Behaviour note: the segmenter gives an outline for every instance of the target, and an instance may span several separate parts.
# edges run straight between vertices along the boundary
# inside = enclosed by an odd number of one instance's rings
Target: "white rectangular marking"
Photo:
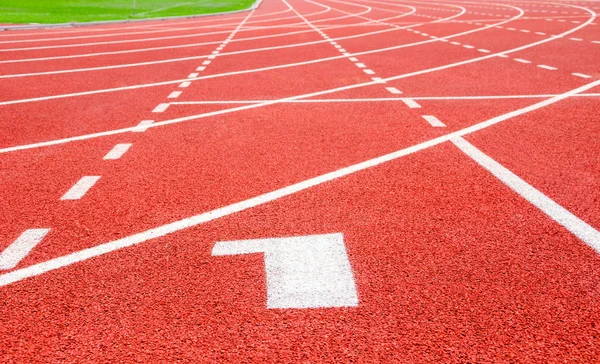
[[[478,49],[479,52],[485,53],[489,53],[492,51],[485,49]]]
[[[343,53],[346,53],[347,51],[345,49],[341,48],[338,50]]]
[[[188,75],[188,78],[195,78],[199,76],[199,73],[192,73]]]
[[[187,81],[186,82],[182,82],[179,86],[181,88],[186,88],[192,83]]]
[[[350,57],[349,60],[353,62],[358,62],[358,59],[354,57]]]
[[[386,83],[386,81],[379,77],[373,77],[372,80],[378,83]]]
[[[214,51],[210,54],[216,55],[219,54],[219,51]]]
[[[436,117],[431,115],[423,115],[422,118],[426,120],[431,126],[436,127],[444,127],[447,126]]]
[[[464,48],[471,49],[476,48],[474,46],[470,45],[463,45]]]
[[[520,30],[520,31],[525,33],[529,33],[531,31],[524,29]]]
[[[577,41],[583,41],[583,39],[579,38],[569,38],[570,40]]]
[[[207,61],[203,61],[202,65],[204,65],[205,66],[210,64],[212,62],[209,60],[205,60]]]
[[[572,73],[573,76],[584,78],[591,78],[592,76],[586,74],[578,73]]]
[[[517,58],[513,59],[518,62],[527,64],[532,63],[531,61],[523,59]]]
[[[212,60],[213,60],[217,57],[215,55],[211,55],[207,57],[207,59]]]
[[[341,47],[341,46],[336,44],[336,45],[333,46],[338,49],[343,47]]]
[[[363,69],[363,72],[367,73],[365,74],[369,74],[371,75],[376,73],[372,70],[370,69]]]
[[[279,238],[218,242],[213,246],[212,256],[221,256],[258,253],[263,253],[267,285],[267,308],[276,309],[334,307],[354,307],[358,305],[358,297],[351,266],[347,255],[342,233]]]
[[[550,70],[557,70],[557,68],[545,65],[538,65],[538,67],[543,69]]]
[[[156,107],[153,111],[155,113],[160,113],[165,111],[169,106],[169,104],[167,103],[162,103],[157,106]]]
[[[100,178],[100,176],[84,176],[64,194],[61,198],[61,200],[77,200],[83,197],[94,185]]]
[[[402,101],[410,108],[421,108],[421,105],[417,103],[417,102],[412,99],[408,99],[402,99]]]
[[[116,160],[122,157],[127,150],[131,147],[132,143],[125,143],[121,144],[118,144],[113,147],[103,158],[103,160]]]
[[[10,245],[0,254],[0,270],[7,270],[16,267],[19,262],[28,255],[33,248],[40,243],[50,230],[46,228],[41,229],[29,229],[25,231]]]
[[[453,41],[451,42],[450,43],[450,44],[455,45],[460,45],[460,43],[458,42]]]
[[[204,71],[206,68],[206,66],[200,66],[195,70],[198,71]]]
[[[351,56],[351,54],[347,52],[344,52],[343,55],[346,56]]]
[[[537,32],[534,34],[541,35],[546,35],[546,33],[542,32]]]
[[[394,94],[402,94],[402,92],[396,88],[394,87],[386,87],[386,90],[391,93]]]
[[[171,99],[178,98],[182,93],[182,91],[174,91],[168,95],[168,98]]]
[[[366,65],[362,63],[355,63],[356,66],[360,68],[366,68]]]
[[[142,120],[135,128],[133,131],[134,132],[145,132],[148,128],[148,126],[152,124],[155,121],[153,120]]]
[[[498,54],[498,57],[505,58],[509,58],[509,56],[505,54]]]
[[[600,44],[600,41],[591,41],[591,42],[596,44]]]
[[[508,169],[484,153],[461,137],[455,137],[450,140],[462,151],[482,167],[491,173],[507,186],[559,224],[565,228],[597,252],[600,253],[600,232],[564,208],[544,194],[532,186]]]

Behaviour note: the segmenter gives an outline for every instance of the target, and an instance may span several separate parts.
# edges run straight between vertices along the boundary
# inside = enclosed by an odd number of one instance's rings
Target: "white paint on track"
[[[180,220],[132,235],[55,258],[0,275],[0,286],[4,286],[81,262],[167,235],[220,218],[283,198],[308,189],[400,158],[438,145],[456,138],[470,134],[515,117],[537,110],[593,88],[600,85],[600,79],[562,94],[468,127],[385,155],[356,164],[297,183],[245,200],[194,216]]]
[[[61,198],[61,200],[78,200],[82,198],[95,184],[100,178],[100,176],[84,176],[64,194]]]
[[[29,229],[25,231],[10,245],[0,253],[0,270],[7,270],[12,269],[17,266],[20,261],[28,255],[35,246],[39,244],[51,229],[45,228],[40,229]]]
[[[118,144],[113,147],[103,158],[103,160],[116,160],[121,158],[128,150],[132,145],[133,144],[127,143],[121,143],[123,144]]]
[[[600,254],[600,232],[573,214],[502,165],[481,151],[463,138],[461,137],[455,137],[449,140],[462,151],[482,167],[491,173],[503,183],[555,221],[593,249]]]

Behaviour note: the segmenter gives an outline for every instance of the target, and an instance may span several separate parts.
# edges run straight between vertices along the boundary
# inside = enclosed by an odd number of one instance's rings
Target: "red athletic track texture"
[[[453,2],[373,0],[264,0],[256,11],[197,18],[57,29],[0,31],[0,263],[18,237],[29,229],[49,228],[49,233],[12,268],[0,269],[0,362],[27,362],[343,362],[597,362],[600,357],[600,125],[600,36],[597,1]],[[267,279],[263,254],[211,256],[215,242],[312,235],[342,233],[358,296],[356,307],[267,308]],[[308,187],[162,236],[147,238],[132,246],[97,252],[108,243],[320,177],[326,178]],[[591,234],[583,236],[544,205],[537,205],[458,147],[466,142],[587,225]],[[60,199],[83,176],[101,177],[79,200]],[[398,151],[394,158],[330,178],[329,173]],[[53,265],[56,259],[86,250],[96,252],[85,259]],[[119,159],[102,159],[116,144],[132,144]],[[149,129],[134,129],[143,120],[154,121]],[[428,123],[433,115],[443,126]]]

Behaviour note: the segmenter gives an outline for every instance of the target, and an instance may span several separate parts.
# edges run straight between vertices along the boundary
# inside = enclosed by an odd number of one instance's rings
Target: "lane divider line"
[[[156,113],[161,113],[165,111],[169,106],[169,104],[167,103],[162,103],[158,105],[157,105],[155,109],[151,112]]]
[[[182,93],[182,91],[175,91],[171,92],[168,96],[169,100],[170,99],[178,98]]]
[[[82,198],[96,183],[100,178],[100,176],[84,176],[63,195],[59,200],[78,200]]]
[[[436,127],[444,127],[447,126],[436,117],[432,115],[422,115],[422,118],[428,122],[431,126]]]
[[[402,101],[410,108],[421,108],[421,105],[417,103],[417,102],[412,99],[408,98],[403,98]]]
[[[19,262],[29,254],[34,247],[40,243],[50,230],[49,228],[38,228],[34,229],[29,229],[25,231],[10,245],[0,253],[0,270],[10,270],[17,266]]]
[[[103,160],[116,160],[121,158],[129,149],[132,145],[131,143],[121,143],[123,144],[118,144],[113,147],[103,158]]]
[[[386,87],[385,89],[389,92],[393,94],[402,94],[402,92],[401,91],[394,87]]]
[[[134,132],[144,132],[148,129],[150,125],[154,123],[154,120],[143,120],[131,131]]]

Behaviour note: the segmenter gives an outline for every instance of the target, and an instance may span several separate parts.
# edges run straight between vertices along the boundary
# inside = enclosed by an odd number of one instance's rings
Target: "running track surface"
[[[67,28],[0,32],[0,354],[3,362],[56,361],[79,362],[175,361],[220,362],[596,362],[600,356],[600,106],[600,32],[597,1],[461,1],[265,0],[255,11],[193,19]],[[344,278],[350,299],[314,307],[275,308],[272,288],[264,253],[216,256],[219,246],[229,247],[237,240],[298,237],[319,242],[325,233],[342,240],[341,261],[314,267],[324,281],[306,280],[295,302],[327,285],[341,291],[338,280]],[[338,263],[351,271],[343,277],[335,272]],[[326,302],[332,298],[327,292],[315,295]],[[326,248],[316,258],[333,258]]]

